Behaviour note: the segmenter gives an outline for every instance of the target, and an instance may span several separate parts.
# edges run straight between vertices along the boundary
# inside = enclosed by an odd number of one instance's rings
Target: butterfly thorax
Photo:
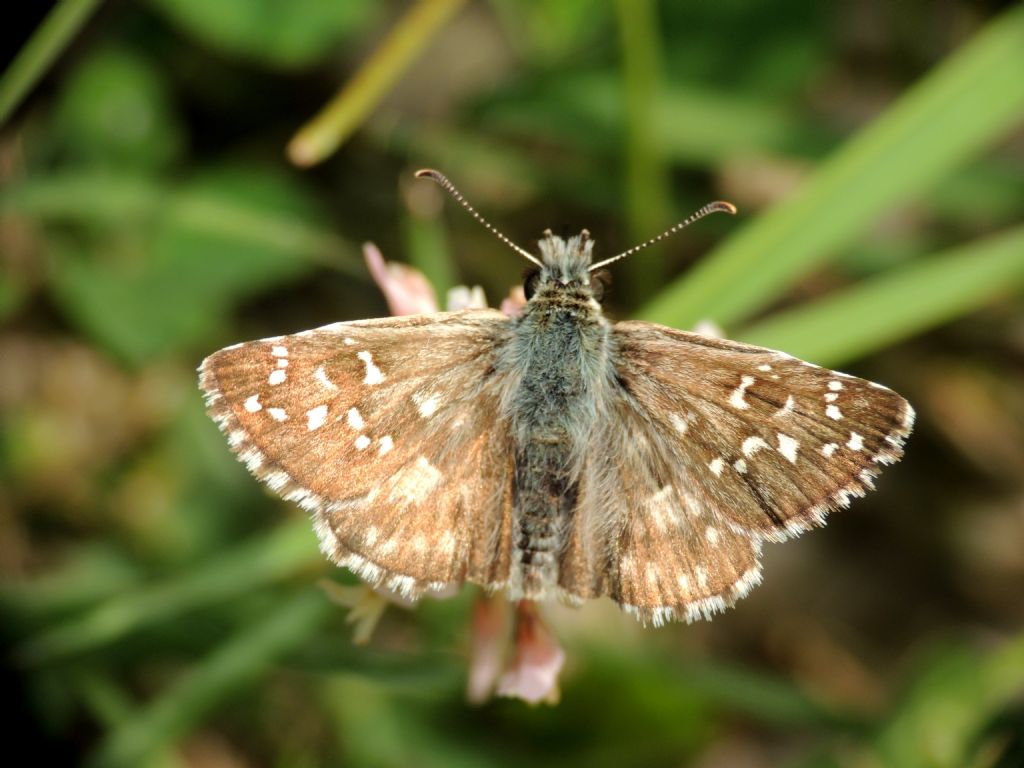
[[[596,421],[596,409],[608,367],[609,327],[592,292],[588,270],[592,244],[585,233],[566,241],[549,234],[540,244],[543,266],[536,280],[534,292],[516,325],[505,363],[519,372],[517,387],[509,403],[508,417],[513,426],[515,474],[512,571],[510,581],[510,598],[547,598],[558,585],[558,559],[576,506],[579,475],[590,434]]]

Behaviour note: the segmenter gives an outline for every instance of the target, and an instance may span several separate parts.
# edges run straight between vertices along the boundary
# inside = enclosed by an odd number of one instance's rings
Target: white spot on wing
[[[350,427],[355,430],[361,430],[366,425],[359,411],[356,407],[351,407],[347,413],[347,422]]]
[[[859,434],[855,432],[851,432],[849,442],[847,443],[847,447],[855,451],[860,451],[863,447],[863,437]]]
[[[287,348],[283,346],[278,345],[274,345],[271,350],[271,354],[276,357],[287,357],[289,353]]]
[[[843,417],[843,415],[839,408],[833,404],[831,404],[826,407],[825,412],[828,417],[834,420],[841,420]]]
[[[838,448],[838,444],[834,443],[828,443],[823,446],[821,450],[822,455],[828,458],[832,457],[835,452]]]
[[[648,562],[645,568],[645,576],[647,581],[652,585],[657,584],[659,577],[659,570],[657,564],[653,562]]]
[[[828,382],[828,389],[834,391],[838,391],[842,390],[844,385],[841,381],[836,380],[832,380]]]
[[[752,456],[760,449],[769,447],[766,441],[757,436],[751,436],[744,440],[741,447],[743,454],[748,457]]]
[[[332,391],[337,391],[338,389],[337,385],[329,379],[322,365],[315,370],[314,376],[319,383],[326,388]]]
[[[708,526],[705,531],[705,536],[709,544],[713,546],[717,546],[719,539],[719,533],[717,529],[713,526]]]
[[[741,377],[741,383],[731,394],[729,398],[729,403],[734,407],[741,410],[749,408],[749,404],[745,401],[744,396],[746,390],[755,383],[755,377],[745,375]]]
[[[797,450],[799,446],[799,441],[783,433],[778,433],[779,452],[792,463],[795,463],[797,456]]]
[[[768,364],[762,364],[758,366],[758,370],[763,372],[767,372],[771,370],[772,370],[772,366]]]
[[[706,589],[708,585],[708,574],[706,569],[702,566],[697,566],[695,571],[700,589]]]
[[[674,428],[681,434],[686,434],[689,428],[689,421],[683,416],[677,413],[670,413],[670,419]]]
[[[649,506],[649,512],[657,528],[663,532],[667,530],[669,523],[678,523],[671,501],[672,489],[672,485],[666,485],[651,496],[648,502]]]
[[[379,439],[378,455],[383,456],[392,450],[394,444],[391,435],[385,435]]]
[[[328,411],[328,406],[324,404],[311,409],[307,413],[307,429],[311,431],[318,429],[325,423]]]
[[[451,532],[446,530],[442,535],[440,544],[440,548],[446,555],[450,556],[454,553],[457,542],[456,538]]]
[[[739,459],[734,462],[733,466],[736,472],[740,474],[745,474],[747,470],[747,465],[745,459]]]
[[[425,457],[420,456],[413,465],[407,467],[400,472],[390,495],[392,499],[403,500],[407,503],[418,501],[430,494],[440,481],[442,475]]]
[[[356,449],[361,451],[366,449],[370,444],[371,440],[368,436],[364,435],[359,435],[354,442]]]
[[[259,394],[254,394],[247,399],[244,404],[245,410],[251,413],[259,412],[263,407],[259,402]]]
[[[627,554],[622,557],[620,561],[619,568],[622,573],[632,573],[635,567],[633,558]]]
[[[375,385],[385,381],[385,376],[381,371],[374,363],[370,352],[364,350],[357,353],[357,358],[361,360],[365,364],[366,370],[366,375],[363,383],[369,385]]]
[[[287,421],[288,417],[286,412],[284,409],[273,407],[267,409],[269,414],[275,421],[281,422]]]
[[[724,460],[719,457],[711,461],[708,465],[710,469],[716,476],[720,476],[724,467]]]
[[[271,385],[278,385],[282,383],[286,380],[287,374],[284,369],[274,369],[270,374],[268,378],[268,383]]]
[[[420,415],[424,418],[428,418],[436,412],[439,406],[439,398],[435,395],[431,395],[420,402],[418,408]]]

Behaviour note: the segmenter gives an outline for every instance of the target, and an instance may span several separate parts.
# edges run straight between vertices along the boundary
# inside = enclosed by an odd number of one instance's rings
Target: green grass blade
[[[0,79],[0,126],[4,123],[28,92],[42,77],[79,29],[84,25],[102,0],[62,0],[50,12]]]
[[[321,162],[329,156],[357,130],[436,34],[464,4],[466,0],[418,0],[398,22],[385,40],[353,77],[326,106],[295,135],[289,143],[286,153],[293,163],[305,167]]]
[[[278,659],[304,641],[335,609],[318,590],[303,590],[264,619],[242,629],[196,666],[159,698],[112,732],[87,764],[95,766],[138,766],[157,753],[159,749],[178,740],[226,698],[253,682]]]
[[[918,195],[1018,124],[1024,114],[1024,78],[1015,74],[1024,71],[1024,5],[1018,5],[991,23],[826,162],[793,198],[757,219],[702,262],[691,274],[674,283],[639,312],[641,318],[688,329],[705,318],[727,326],[742,320],[778,297],[788,286],[843,247],[892,206]]]
[[[656,117],[661,88],[661,46],[658,38],[656,9],[650,0],[619,0],[615,3],[623,55],[623,72],[625,92],[625,188],[626,206],[631,239],[639,241],[663,230],[671,224],[669,169],[656,137]],[[664,282],[663,263],[655,258],[642,263],[628,262],[623,266],[628,273],[627,293],[645,297]]]
[[[75,552],[69,554],[61,565],[28,579],[9,579],[0,586],[0,609],[5,615],[5,619],[17,626],[17,636],[22,635],[21,625],[38,626],[54,620],[58,617],[84,608],[135,587],[141,579],[138,566],[113,547],[105,544],[80,546]]]
[[[1024,225],[994,237],[962,246],[866,282],[847,291],[772,317],[736,334],[741,340],[775,349],[783,349],[791,354],[828,366],[845,363],[976,309],[996,297],[1024,289]]]
[[[65,621],[25,642],[17,652],[22,661],[35,664],[53,661],[99,648],[141,629],[201,607],[208,606],[286,577],[318,563],[322,559],[307,521],[302,519],[290,522],[255,540],[246,542],[226,554],[172,580],[142,588],[127,595],[109,600],[81,615]]]

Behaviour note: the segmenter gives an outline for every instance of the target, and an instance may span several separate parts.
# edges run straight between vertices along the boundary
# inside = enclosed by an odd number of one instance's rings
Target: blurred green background
[[[72,1],[26,8],[0,80],[0,586],[6,695],[15,701],[5,750],[25,744],[40,763],[128,766],[281,766],[674,765],[706,768],[778,766],[1024,766],[1024,6],[1007,2],[679,2],[575,0],[221,0]],[[228,343],[388,312],[358,255],[363,240],[423,270],[441,292],[458,283],[482,284],[493,304],[519,281],[524,263],[411,171],[426,165],[443,169],[482,212],[525,247],[548,226],[565,235],[589,227],[604,258],[655,234],[712,198],[736,202],[740,217],[712,217],[654,249],[615,265],[608,312],[687,328],[711,319],[728,334],[885,382],[912,400],[920,417],[905,460],[882,476],[879,490],[801,540],[766,547],[765,584],[715,622],[646,630],[605,602],[546,614],[569,655],[556,708],[498,700],[474,709],[464,701],[472,588],[453,600],[387,612],[369,646],[353,646],[344,610],[326,600],[317,580],[353,581],[324,562],[302,512],[269,496],[234,459],[203,409],[193,370],[202,357]]]

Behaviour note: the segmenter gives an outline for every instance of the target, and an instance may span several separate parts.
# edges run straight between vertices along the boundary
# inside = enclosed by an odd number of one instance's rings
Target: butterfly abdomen
[[[577,292],[559,292],[532,302],[520,321],[510,351],[521,374],[512,405],[515,474],[513,506],[514,510],[510,589],[510,599],[549,597],[558,584],[559,562],[577,503],[579,473],[585,444],[595,422],[594,393],[588,372],[607,344],[607,329],[599,311]]]

